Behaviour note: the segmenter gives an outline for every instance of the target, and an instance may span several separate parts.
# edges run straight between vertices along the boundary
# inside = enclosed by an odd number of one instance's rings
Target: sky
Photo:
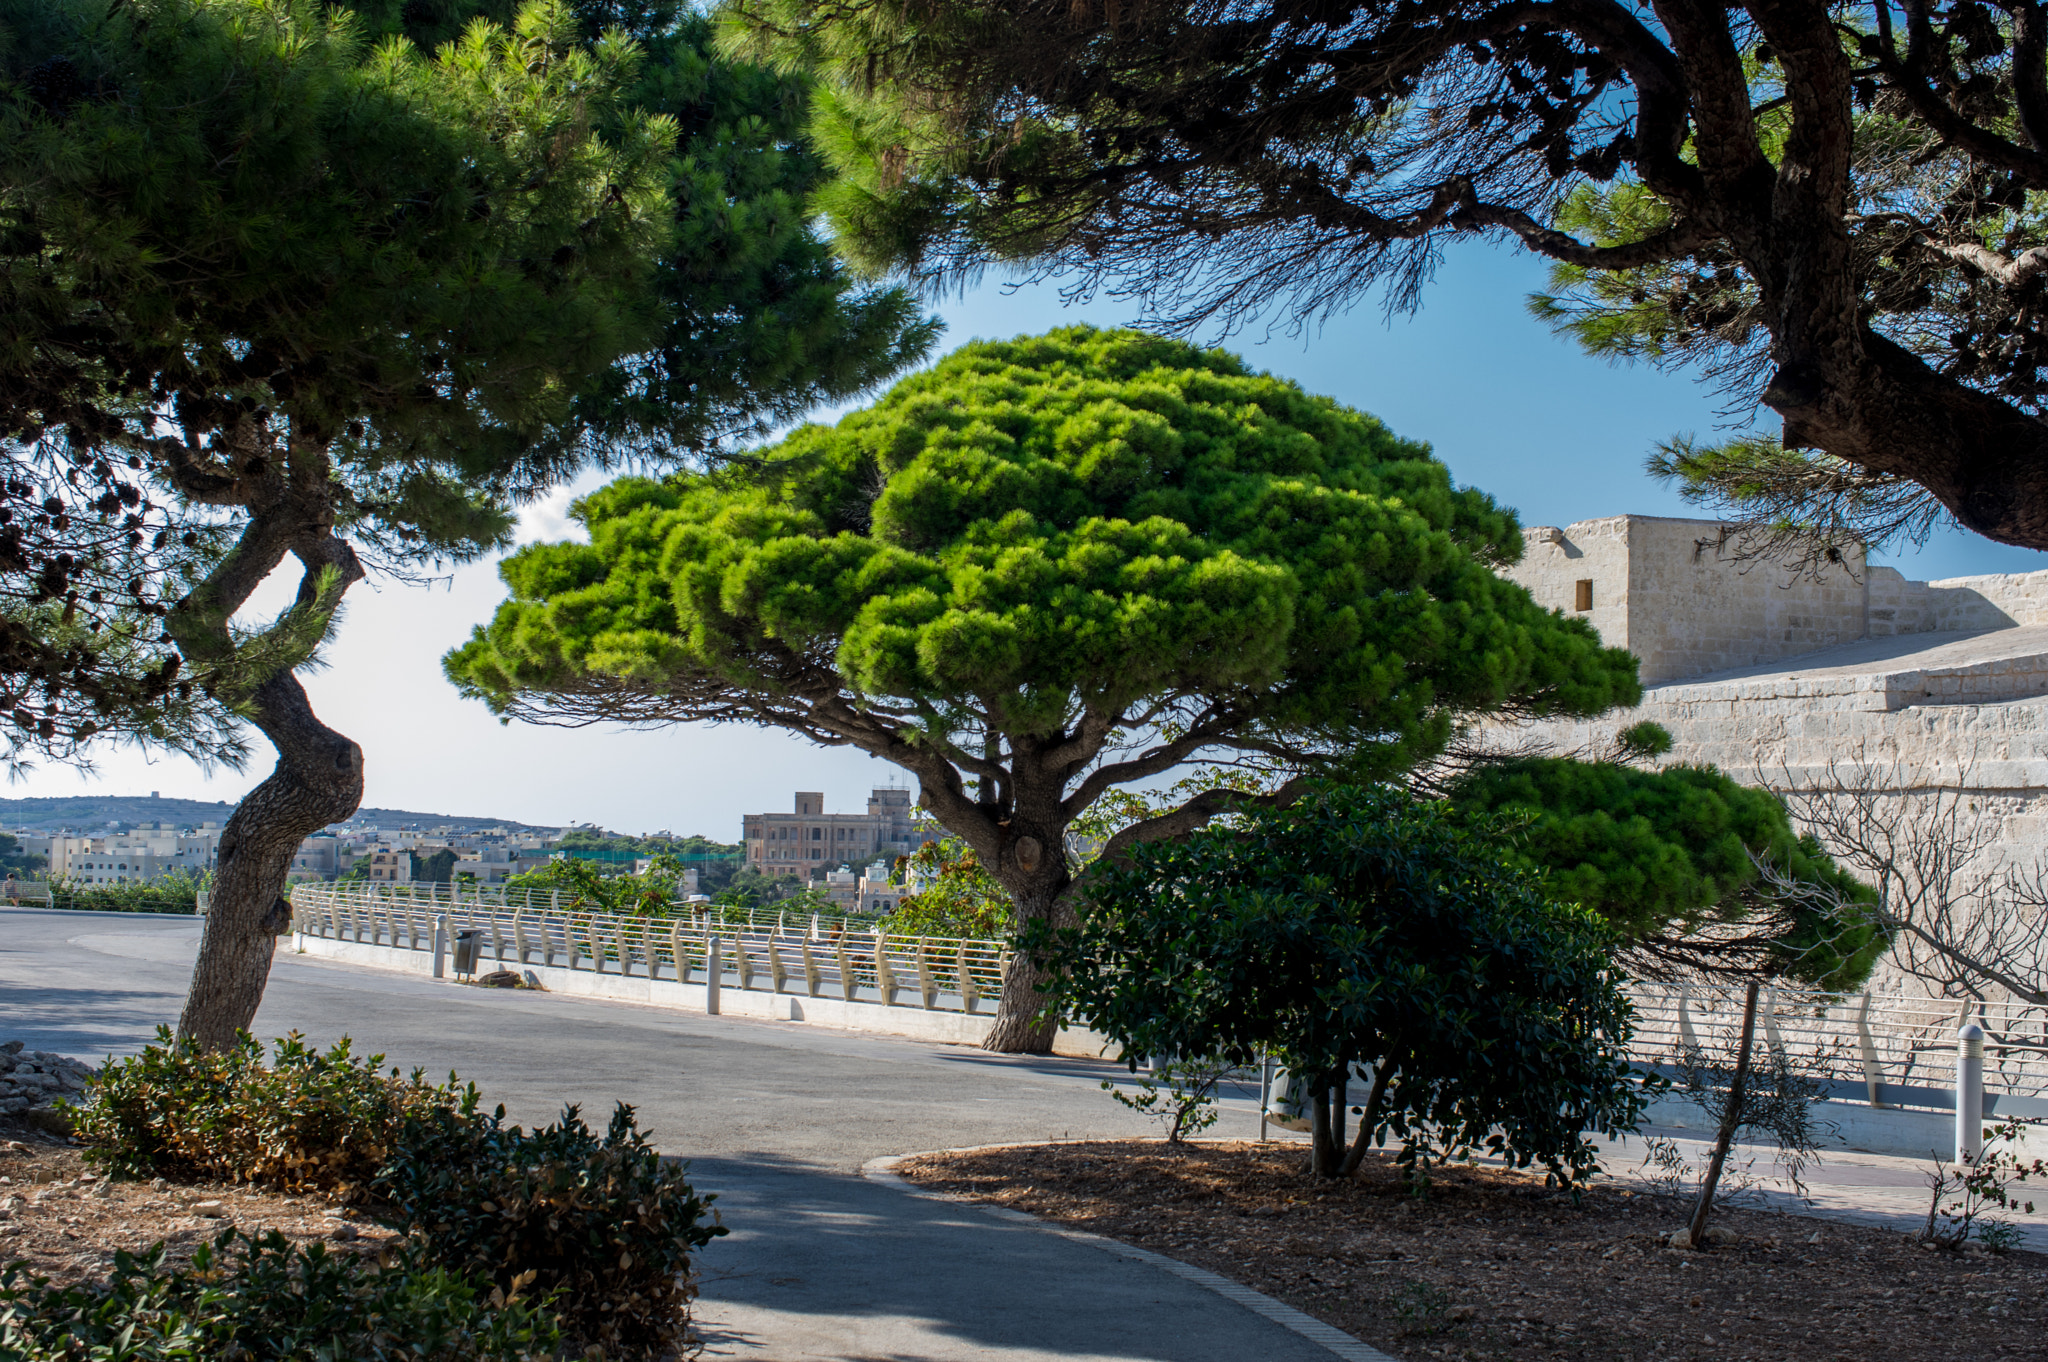
[[[367,805],[559,826],[584,821],[631,833],[663,830],[737,840],[743,813],[790,809],[795,790],[823,790],[828,811],[859,811],[873,786],[915,782],[892,766],[846,748],[822,749],[778,731],[736,726],[682,726],[656,731],[501,726],[480,704],[460,699],[441,674],[439,658],[489,616],[503,595],[492,560],[464,567],[433,588],[370,580],[354,587],[322,670],[303,678],[318,714],[365,749]],[[1642,471],[1656,442],[1685,433],[1711,438],[1722,421],[1714,394],[1684,376],[1590,359],[1526,314],[1522,299],[1544,281],[1542,264],[1525,255],[1476,243],[1451,251],[1419,314],[1388,319],[1370,302],[1301,334],[1254,329],[1221,342],[1266,369],[1377,416],[1399,435],[1429,442],[1460,484],[1476,486],[1518,510],[1526,527],[1618,514],[1699,514]],[[4,791],[6,797],[114,794],[236,801],[268,771],[275,757],[257,734],[247,769],[205,771],[186,758],[119,749],[100,751],[90,772],[51,766],[29,772]],[[1064,305],[1052,285],[1012,290],[995,281],[934,306],[948,325],[941,348],[1080,322],[1114,326],[1134,320],[1128,304]],[[1914,579],[2044,569],[2048,556],[1953,532],[1887,561]],[[597,483],[590,479],[529,508],[520,525],[520,543],[569,537],[568,502]],[[275,612],[289,596],[291,584],[281,572],[250,613]]]

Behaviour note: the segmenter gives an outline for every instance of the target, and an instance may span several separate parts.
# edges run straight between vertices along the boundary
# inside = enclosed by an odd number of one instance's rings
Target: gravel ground
[[[104,1279],[118,1250],[141,1251],[162,1240],[172,1261],[182,1261],[230,1225],[252,1236],[273,1228],[295,1242],[325,1241],[332,1251],[374,1254],[395,1235],[317,1197],[286,1196],[231,1185],[116,1181],[94,1175],[75,1146],[36,1138],[35,1132],[16,1129],[16,1138],[0,1138],[0,1264],[25,1263],[29,1274],[65,1284]]]
[[[1312,1183],[1298,1148],[1258,1143],[1202,1144],[1177,1151],[1151,1141],[1045,1145],[921,1157],[894,1170],[923,1189],[999,1204],[1195,1263],[1267,1293],[1402,1358],[1582,1358],[1608,1362],[1690,1359],[1842,1359],[1846,1362],[1925,1362],[1926,1358],[2048,1357],[2048,1256],[2027,1252],[1946,1254],[1925,1249],[1894,1231],[1761,1210],[1724,1210],[1714,1222],[1735,1232],[1734,1242],[1707,1252],[1672,1251],[1658,1240],[1685,1219],[1679,1201],[1602,1183],[1575,1200],[1525,1175],[1480,1166],[1438,1169],[1426,1200],[1406,1194],[1389,1159],[1370,1161],[1358,1180]]]

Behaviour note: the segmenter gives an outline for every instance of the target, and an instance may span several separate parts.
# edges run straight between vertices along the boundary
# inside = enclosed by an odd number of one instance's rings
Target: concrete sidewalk
[[[616,1099],[632,1103],[662,1150],[691,1160],[693,1184],[711,1193],[732,1232],[702,1253],[703,1293],[695,1314],[716,1358],[817,1362],[1335,1362],[1338,1354],[1148,1260],[862,1179],[860,1165],[876,1157],[921,1149],[1023,1140],[1146,1136],[1151,1127],[1098,1091],[1100,1078],[1123,1071],[1098,1061],[1018,1059],[933,1043],[865,1036],[797,1024],[690,1015],[541,994],[480,989],[278,955],[255,1030],[265,1038],[296,1029],[320,1045],[350,1035],[359,1053],[384,1052],[393,1065],[459,1072],[524,1123],[548,1121],[570,1100],[600,1121]],[[138,1050],[180,1006],[198,936],[194,920],[0,909],[0,1036],[89,1059]],[[1235,1100],[1231,1133],[1255,1133],[1253,1103]]]
[[[803,1024],[709,1017],[534,993],[486,990],[280,955],[255,1030],[266,1038],[296,1029],[322,1045],[344,1036],[400,1066],[459,1072],[524,1123],[549,1121],[570,1100],[601,1120],[616,1099],[632,1103],[662,1150],[693,1160],[694,1182],[713,1193],[734,1233],[706,1251],[699,1317],[717,1358],[917,1362],[1206,1362],[1225,1359],[1329,1362],[1336,1354],[1144,1258],[1077,1242],[1054,1231],[862,1181],[860,1166],[883,1155],[1002,1142],[1156,1136],[1153,1125],[1111,1101],[1096,1085],[1125,1071],[1098,1061],[1003,1057],[955,1046],[854,1034]],[[0,1036],[89,1059],[139,1050],[158,1023],[176,1019],[198,934],[192,919],[0,909]],[[1808,1177],[1811,1211],[1766,1184],[1766,1204],[1834,1218],[1916,1229],[1926,1214],[1926,1185],[1914,1160],[1834,1152]],[[1249,1139],[1258,1133],[1254,1093],[1228,1096],[1214,1138]],[[1616,1176],[1631,1177],[1644,1154],[1640,1140],[1618,1144],[1605,1163]],[[2048,1248],[2048,1216],[2023,1217],[2033,1247]],[[1698,1131],[1669,1131],[1691,1158],[1700,1161]],[[1759,1179],[1776,1174],[1764,1152],[1749,1150]]]

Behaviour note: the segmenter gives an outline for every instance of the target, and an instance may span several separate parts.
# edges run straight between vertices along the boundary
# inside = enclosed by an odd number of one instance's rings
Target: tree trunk
[[[1343,1070],[1336,1075],[1320,1075],[1312,1097],[1312,1133],[1310,1170],[1313,1177],[1334,1178],[1341,1174],[1343,1161]]]
[[[192,987],[179,1021],[178,1035],[210,1050],[227,1046],[252,1023],[264,990],[277,936],[289,930],[290,910],[283,897],[294,852],[306,836],[356,812],[363,792],[363,758],[358,745],[320,723],[294,673],[326,636],[343,594],[364,572],[350,544],[334,532],[336,489],[323,443],[289,439],[280,451],[258,417],[243,417],[222,447],[234,476],[191,467],[173,470],[183,491],[199,500],[244,507],[249,516],[236,543],[166,618],[166,630],[216,699],[241,709],[279,752],[275,771],[240,803],[223,831]],[[260,649],[238,640],[231,621],[263,581],[289,553],[303,568],[296,602],[271,625]]]
[[[997,1053],[1051,1054],[1060,1020],[1043,1014],[1046,1000],[1042,986],[1050,975],[1020,949],[1013,954],[1006,969],[995,1018],[982,1048]],[[1049,922],[1055,927],[1071,925],[1077,920],[1070,899],[1061,893],[1073,882],[1066,876],[1062,854],[1047,855],[1042,842],[1020,837],[1027,844],[1020,854],[1015,844],[1006,848],[998,864],[998,878],[1012,894],[1016,929],[1020,934],[1032,922]]]
[[[257,687],[255,722],[280,752],[275,770],[239,803],[223,832],[206,921],[191,988],[178,1024],[178,1035],[210,1050],[225,1047],[251,1025],[262,998],[277,936],[288,930],[290,917],[283,895],[294,854],[305,837],[352,815],[361,804],[364,765],[359,745],[319,723],[297,678],[287,671]]]
[[[1748,984],[1735,1072],[1700,1195],[1687,1229],[1687,1244],[1696,1250],[1702,1242],[1711,1211],[1713,1199],[1735,1132],[1741,1123],[1760,985],[1754,978]]]
[[[1041,1015],[1044,1000],[1042,986],[1048,975],[1036,966],[1026,953],[1018,952],[1011,959],[1005,973],[997,1011],[989,1034],[982,1045],[984,1049],[999,1053],[1050,1054],[1058,1028],[1058,1019]]]

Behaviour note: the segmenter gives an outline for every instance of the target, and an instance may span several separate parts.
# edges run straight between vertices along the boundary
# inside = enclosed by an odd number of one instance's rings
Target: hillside
[[[228,801],[211,802],[173,798],[105,795],[50,798],[0,799],[0,828],[47,832],[63,828],[94,830],[116,822],[127,825],[164,822],[175,826],[208,822],[225,823],[233,807]],[[554,828],[548,825],[530,825],[507,819],[364,807],[352,821],[390,827],[417,824],[423,827],[451,826],[463,831],[500,826],[510,829]]]

